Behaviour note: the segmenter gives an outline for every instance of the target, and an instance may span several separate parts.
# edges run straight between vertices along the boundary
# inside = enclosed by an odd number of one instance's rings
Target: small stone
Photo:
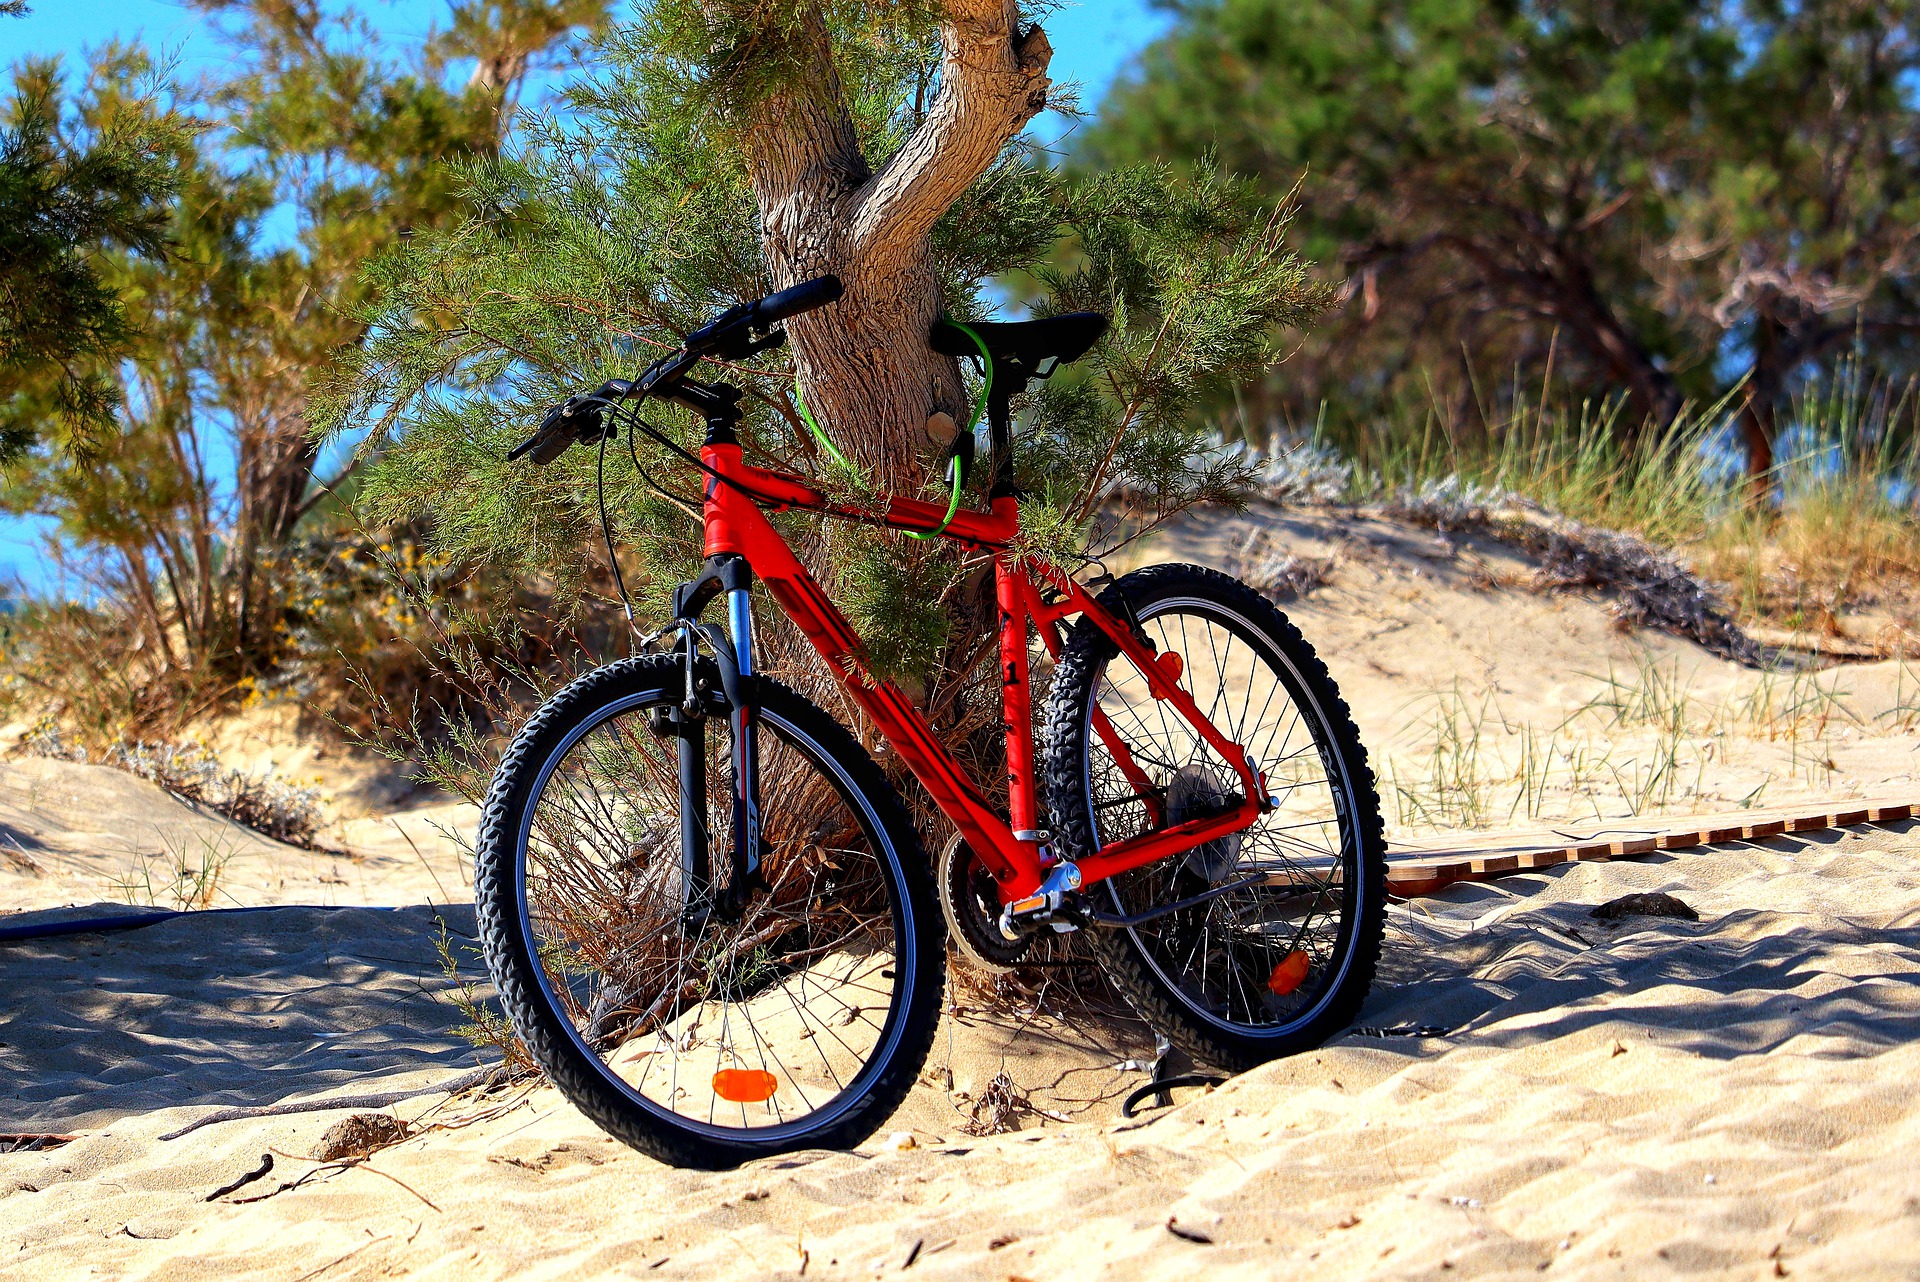
[[[911,1131],[897,1131],[889,1134],[885,1141],[880,1146],[882,1151],[895,1152],[902,1152],[915,1149],[919,1147],[917,1139]]]

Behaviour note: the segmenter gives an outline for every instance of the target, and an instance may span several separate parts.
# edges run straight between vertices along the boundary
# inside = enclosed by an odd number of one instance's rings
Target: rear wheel
[[[848,1148],[867,1136],[898,1106],[923,1065],[937,1020],[943,977],[943,936],[916,834],[893,788],[845,730],[797,694],[769,680],[748,678],[759,712],[762,879],[753,886],[731,886],[729,721],[716,701],[697,722],[677,722],[683,679],[677,658],[656,656],[611,664],[573,683],[546,704],[512,742],[489,791],[478,843],[477,909],[489,964],[514,1028],[555,1085],[607,1132],[675,1165],[721,1167],[796,1148]],[[680,771],[704,775],[704,804],[688,807],[709,833],[705,859],[683,841]],[[718,690],[717,673],[702,664],[707,690]]]
[[[1347,708],[1313,649],[1265,597],[1229,576],[1197,566],[1159,565],[1126,575],[1099,597],[1117,615],[1124,600],[1159,653],[1181,656],[1181,683],[1212,723],[1245,749],[1279,804],[1248,829],[1109,880],[1091,891],[1099,907],[1131,918],[1232,884],[1237,888],[1130,928],[1093,928],[1089,934],[1110,974],[1141,1015],[1196,1059],[1235,1070],[1318,1045],[1348,1025],[1371,985],[1384,923],[1384,838],[1374,781]],[[1095,624],[1083,618],[1062,651],[1046,709],[1044,767],[1057,840],[1066,857],[1080,861],[1107,844],[1240,804],[1240,777],[1170,706],[1153,698],[1144,677]]]

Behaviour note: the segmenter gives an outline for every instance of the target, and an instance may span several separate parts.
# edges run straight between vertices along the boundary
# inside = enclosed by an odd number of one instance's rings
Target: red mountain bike
[[[1347,1025],[1371,985],[1384,923],[1384,843],[1373,779],[1346,707],[1316,654],[1267,599],[1229,576],[1191,565],[1154,565],[1109,582],[1097,597],[1056,566],[1012,551],[1020,520],[1010,458],[1011,396],[1091,349],[1107,325],[1097,314],[934,329],[935,348],[982,358],[994,472],[987,511],[956,510],[969,451],[953,459],[954,505],[890,498],[883,517],[839,507],[802,479],[747,464],[736,436],[739,390],[688,376],[703,358],[739,359],[782,342],[778,322],[840,297],[829,276],[727,311],[634,381],[617,380],[555,408],[521,453],[545,462],[578,440],[605,446],[622,421],[679,450],[627,408],[658,397],[702,415],[704,488],[705,572],[676,591],[674,621],[635,657],[593,670],[548,701],[514,738],[490,787],[478,842],[477,906],[489,965],[514,1027],[557,1087],[610,1134],[671,1163],[716,1168],[795,1148],[853,1146],[898,1106],[925,1062],[940,1013],[947,935],[978,965],[1014,965],[1041,931],[1085,931],[1107,973],[1145,1019],[1199,1060],[1237,1069],[1317,1045]],[[949,539],[995,560],[1008,796],[1005,813],[990,802],[902,692],[864,667],[860,640],[762,511],[805,510]],[[955,828],[933,876],[900,796],[851,734],[797,692],[755,671],[750,585],[758,577]],[[1053,660],[1039,747],[1032,732],[1030,633]],[[706,607],[724,596],[725,628],[701,620]]]

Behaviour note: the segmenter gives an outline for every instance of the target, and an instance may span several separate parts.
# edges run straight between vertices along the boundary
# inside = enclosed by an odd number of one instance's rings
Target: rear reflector
[[[721,1069],[713,1075],[712,1084],[715,1095],[732,1102],[747,1103],[762,1102],[772,1097],[777,1090],[777,1080],[772,1073],[762,1070],[740,1069]]]
[[[1273,970],[1268,981],[1268,987],[1277,995],[1285,996],[1297,990],[1307,977],[1310,967],[1310,959],[1304,951],[1291,951]]]
[[[1154,661],[1164,679],[1169,683],[1177,686],[1182,675],[1184,666],[1180,653],[1169,650],[1161,655]],[[1156,693],[1153,698],[1161,699],[1166,696]]]

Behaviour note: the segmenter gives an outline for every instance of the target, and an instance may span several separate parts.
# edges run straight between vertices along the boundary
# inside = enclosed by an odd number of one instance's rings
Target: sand
[[[674,1171],[615,1144],[547,1087],[394,1105],[418,1132],[358,1165],[325,1167],[305,1157],[342,1110],[231,1121],[160,1139],[218,1108],[344,1096],[444,1082],[480,1062],[454,997],[483,978],[471,948],[470,876],[458,847],[472,812],[446,803],[391,810],[402,791],[288,746],[284,729],[230,737],[250,768],[341,770],[324,853],[282,847],[104,766],[0,759],[0,895],[8,907],[69,915],[155,901],[127,885],[131,870],[184,850],[225,850],[215,906],[304,904],[0,947],[0,1131],[75,1134],[52,1151],[0,1153],[0,1278],[247,1276],[292,1282],[389,1276],[726,1278],[923,1276],[975,1278],[1653,1276],[1920,1277],[1920,825],[1827,832],[1533,873],[1395,905],[1381,979],[1351,1034],[1129,1122],[1117,1110],[1154,1052],[1151,1031],[1118,1011],[1047,999],[1045,1015],[960,984],[921,1082],[894,1120],[856,1153],[805,1153],[720,1174]],[[1433,709],[1448,699],[1493,704],[1479,804],[1496,827],[1518,785],[1499,775],[1527,728],[1569,745],[1589,734],[1623,771],[1662,746],[1647,726],[1569,724],[1604,675],[1670,664],[1689,693],[1685,784],[1662,799],[1670,809],[1724,810],[1762,782],[1761,805],[1803,796],[1887,795],[1914,781],[1916,679],[1895,662],[1827,673],[1823,716],[1734,725],[1730,712],[1768,680],[1671,638],[1620,633],[1600,602],[1519,591],[1527,566],[1510,554],[1371,519],[1268,510],[1180,522],[1152,552],[1240,568],[1247,531],[1269,524],[1298,552],[1335,559],[1331,585],[1287,608],[1327,657],[1391,786],[1415,795],[1433,756]],[[1570,770],[1547,780],[1537,818],[1629,812],[1629,789],[1577,782]],[[1003,1070],[1031,1103],[1007,1134],[967,1134],[979,1093]],[[1631,891],[1673,892],[1701,918],[1594,921],[1591,908]],[[1389,793],[1390,829],[1409,838],[1438,828],[1423,815]],[[261,1166],[274,1169],[222,1198],[208,1196]]]
[[[1528,591],[1534,565],[1518,552],[1489,539],[1436,533],[1370,513],[1259,506],[1235,517],[1208,510],[1184,515],[1125,561],[1190,560],[1245,575],[1271,550],[1324,561],[1332,567],[1327,585],[1283,607],[1327,664],[1353,712],[1378,774],[1389,833],[1424,834],[1450,828],[1533,827],[1541,820],[1589,820],[1661,812],[1696,813],[1920,789],[1920,662],[1895,659],[1812,670],[1764,672],[1727,661],[1680,637],[1621,628],[1603,598]]]
[[[770,1277],[895,1275],[919,1243],[916,1277],[1358,1277],[1711,1276],[1903,1277],[1920,1270],[1920,1048],[1920,832],[1835,832],[1463,886],[1395,910],[1391,972],[1361,1016],[1364,1028],[1445,1028],[1434,1038],[1353,1034],[1131,1124],[1102,1106],[1067,1124],[1029,1117],[1016,1134],[965,1136],[938,1057],[894,1127],[916,1137],[904,1151],[879,1138],[851,1154],[807,1153],[722,1174],[672,1171],[608,1141],[549,1089],[534,1089],[484,1121],[418,1135],[364,1163],[244,1205],[315,1167],[301,1158],[340,1112],[226,1123],[158,1140],[213,1105],[429,1080],[471,1061],[434,989],[443,987],[418,912],[236,915],[7,948],[0,1027],[10,1129],[79,1130],[81,1138],[52,1152],[0,1156],[0,1276],[161,1276]],[[1702,920],[1593,921],[1591,906],[1642,889],[1678,894]],[[1039,1039],[1033,1057],[1094,1066],[1109,1051]],[[211,1205],[206,1195],[257,1166],[263,1153],[279,1154],[271,1175]],[[956,1035],[976,1051],[991,1040],[977,1019]],[[483,1100],[439,1109],[442,1122],[482,1113]]]
[[[19,756],[0,759],[0,902],[15,912],[107,901],[143,907],[224,907],[293,903],[327,905],[471,902],[471,863],[449,834],[472,831],[474,808],[440,802],[386,814],[335,818],[318,835],[325,849],[307,850],[274,841],[119,769],[103,765]]]

